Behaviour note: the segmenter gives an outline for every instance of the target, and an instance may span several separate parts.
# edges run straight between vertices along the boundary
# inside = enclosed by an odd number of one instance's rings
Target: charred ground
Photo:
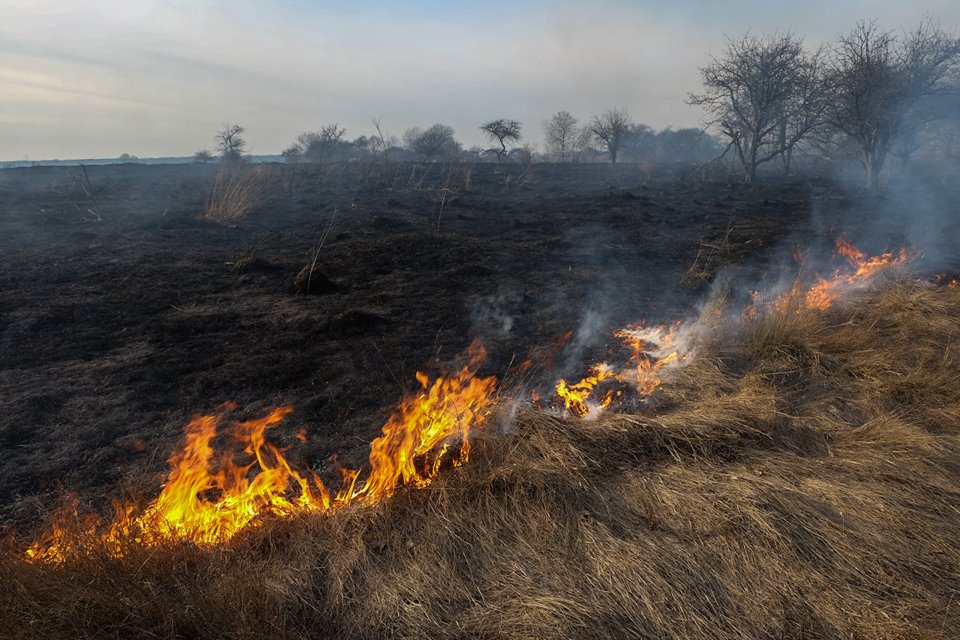
[[[783,181],[747,188],[722,180],[707,179],[683,167],[661,168],[535,165],[528,168],[479,165],[467,167],[397,165],[389,189],[361,166],[273,167],[267,200],[231,227],[200,219],[216,166],[123,166],[19,169],[0,173],[0,448],[0,522],[7,525],[36,523],[62,489],[74,490],[101,508],[115,485],[132,476],[162,472],[188,417],[231,399],[252,413],[283,403],[295,406],[294,418],[275,435],[288,443],[299,426],[307,426],[309,442],[299,448],[305,460],[322,467],[333,453],[352,464],[361,463],[385,416],[420,367],[454,362],[476,335],[491,352],[483,371],[501,375],[535,348],[555,342],[568,331],[581,331],[578,353],[560,352],[554,368],[587,364],[612,329],[637,320],[662,321],[681,316],[696,304],[718,268],[739,263],[761,273],[789,244],[870,226],[879,208],[890,210],[892,197],[867,196],[822,179]],[[319,295],[299,295],[292,290],[295,275],[316,256],[316,271],[331,282]],[[895,224],[872,234],[873,241],[893,247],[904,240]]]

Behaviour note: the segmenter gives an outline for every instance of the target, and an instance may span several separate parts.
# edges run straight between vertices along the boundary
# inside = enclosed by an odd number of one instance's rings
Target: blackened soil
[[[571,330],[580,336],[556,353],[558,365],[541,375],[576,374],[609,340],[610,331],[628,322],[669,320],[689,312],[703,296],[715,271],[730,264],[750,264],[756,272],[789,253],[791,245],[869,221],[874,201],[823,181],[795,180],[751,187],[700,180],[685,168],[650,169],[535,165],[527,169],[478,164],[472,167],[378,167],[333,166],[321,171],[272,166],[272,190],[263,205],[230,227],[199,218],[216,168],[198,165],[88,167],[89,186],[77,167],[14,169],[0,173],[0,522],[22,523],[50,506],[61,489],[74,490],[97,504],[125,478],[161,473],[188,417],[234,400],[243,415],[254,415],[273,405],[290,404],[296,413],[273,434],[278,442],[293,446],[296,430],[305,425],[310,439],[293,456],[321,467],[335,453],[348,464],[361,464],[389,409],[412,384],[415,370],[457,365],[472,338],[479,337],[490,351],[482,372],[502,376],[511,365]],[[296,287],[293,280],[310,263],[317,274],[309,290]]]

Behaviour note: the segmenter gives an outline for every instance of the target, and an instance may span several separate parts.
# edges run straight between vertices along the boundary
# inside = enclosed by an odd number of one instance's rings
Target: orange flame
[[[773,300],[770,307],[775,311],[782,312],[798,300],[803,308],[825,310],[832,306],[844,290],[865,284],[885,271],[902,266],[913,258],[907,250],[902,248],[897,253],[887,252],[880,255],[869,257],[850,242],[840,237],[835,242],[835,255],[843,257],[853,269],[853,273],[845,272],[838,268],[830,278],[821,277],[811,286],[803,287],[798,280],[789,291]]]
[[[591,417],[608,408],[616,401],[624,398],[624,390],[614,388],[606,391],[600,401],[591,402],[590,398],[597,386],[611,379],[623,385],[634,386],[636,390],[635,397],[640,400],[646,400],[661,384],[660,372],[665,367],[683,362],[688,356],[677,349],[680,326],[679,322],[670,325],[661,325],[646,327],[639,325],[631,325],[614,333],[631,352],[628,362],[618,367],[605,363],[594,364],[589,374],[577,383],[569,384],[562,379],[557,382],[555,389],[557,395],[563,402],[564,408],[579,418]]]
[[[564,407],[574,415],[582,418],[588,416],[591,412],[591,405],[588,400],[594,388],[603,381],[611,379],[616,379],[616,375],[606,363],[601,363],[591,367],[591,374],[573,384],[568,384],[563,378],[556,383],[556,393],[563,401]],[[613,399],[612,393],[608,393],[595,408],[601,410],[609,406]]]
[[[944,287],[948,289],[957,289],[960,285],[960,278],[955,277],[951,278],[946,274],[938,274],[936,277],[936,283],[940,286]]]
[[[114,521],[105,526],[94,516],[79,516],[74,503],[60,510],[53,520],[51,529],[26,549],[27,558],[59,563],[95,544],[114,556],[123,555],[124,545],[132,541],[151,548],[177,539],[205,545],[224,542],[267,515],[285,516],[305,512],[322,512],[356,503],[373,504],[393,494],[399,486],[425,487],[437,476],[450,446],[460,444],[452,464],[467,462],[470,448],[469,431],[483,424],[491,411],[496,379],[475,377],[474,369],[484,354],[478,348],[469,363],[453,376],[433,380],[418,372],[419,392],[402,400],[371,445],[369,472],[362,478],[359,470],[342,470],[344,484],[334,499],[313,471],[297,472],[285,457],[283,450],[266,440],[266,431],[283,421],[293,410],[289,407],[275,408],[262,418],[233,423],[233,438],[241,445],[246,464],[234,463],[234,452],[216,453],[214,442],[226,413],[237,407],[228,403],[219,414],[194,417],[185,427],[185,445],[169,458],[170,471],[160,495],[145,508],[135,504],[116,504]]]
[[[677,351],[678,334],[680,327],[680,321],[670,325],[661,325],[645,328],[641,325],[630,326],[615,333],[632,351],[631,362],[636,362],[636,381],[638,395],[642,398],[649,397],[661,385],[660,372],[664,367],[683,362],[688,356]]]

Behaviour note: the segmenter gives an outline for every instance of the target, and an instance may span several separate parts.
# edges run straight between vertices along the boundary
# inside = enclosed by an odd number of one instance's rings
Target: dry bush
[[[132,548],[122,560],[92,555],[59,568],[26,563],[11,543],[0,555],[0,636],[8,638],[182,637],[399,638],[960,638],[960,481],[959,292],[900,281],[827,313],[797,311],[760,317],[740,329],[720,325],[701,357],[666,381],[658,408],[633,415],[612,415],[593,422],[565,421],[539,413],[521,413],[507,431],[489,431],[476,439],[469,464],[448,473],[427,489],[404,491],[379,506],[351,508],[324,516],[265,522],[221,547]]]
[[[730,237],[734,227],[728,225],[725,233],[712,241],[701,241],[699,248],[692,264],[680,277],[680,283],[685,286],[694,289],[708,284],[717,270],[729,260],[728,256],[732,253],[733,247]]]
[[[214,177],[203,213],[204,218],[223,224],[232,224],[263,204],[266,200],[273,182],[273,173],[268,167],[253,165],[246,163],[224,163]]]

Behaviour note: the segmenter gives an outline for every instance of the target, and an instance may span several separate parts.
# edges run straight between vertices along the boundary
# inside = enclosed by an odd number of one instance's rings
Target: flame
[[[936,283],[940,286],[944,287],[948,289],[957,289],[960,285],[960,278],[956,277],[951,278],[946,274],[938,274],[936,277]]]
[[[661,384],[660,372],[663,368],[684,362],[688,355],[679,351],[677,347],[681,322],[670,325],[659,325],[647,327],[637,324],[618,330],[614,334],[630,352],[627,362],[617,366],[604,362],[592,366],[588,375],[575,384],[569,384],[562,378],[555,385],[556,396],[563,402],[563,407],[573,415],[581,418],[594,417],[626,396],[621,388],[607,389],[599,401],[590,401],[591,396],[597,387],[606,381],[613,380],[621,385],[635,388],[634,398],[641,401],[648,399]]]
[[[402,399],[370,446],[368,470],[340,469],[340,486],[334,495],[313,471],[296,471],[285,456],[285,451],[268,441],[266,434],[293,412],[290,407],[277,407],[258,419],[230,423],[228,431],[235,445],[232,450],[218,452],[217,443],[223,439],[220,426],[236,405],[229,404],[213,415],[196,416],[185,427],[184,445],[169,458],[170,471],[159,495],[148,505],[116,502],[114,519],[106,525],[96,516],[81,514],[75,501],[57,511],[47,532],[26,549],[27,558],[57,563],[96,547],[118,557],[131,542],[152,548],[176,540],[208,545],[223,542],[268,516],[285,516],[307,512],[326,512],[354,504],[373,504],[392,496],[400,486],[425,487],[437,477],[448,460],[454,467],[469,461],[471,430],[483,425],[493,410],[497,379],[476,377],[476,369],[485,356],[478,343],[471,348],[470,362],[453,375],[434,378],[417,372],[419,391]],[[679,322],[668,325],[630,325],[613,333],[630,355],[617,364],[599,363],[590,368],[588,375],[571,385],[561,378],[555,385],[556,394],[567,412],[581,418],[592,417],[628,398],[645,401],[661,386],[664,369],[686,363],[692,356],[684,327]],[[741,320],[750,320],[764,308],[780,312],[800,306],[815,309],[828,309],[846,289],[864,284],[885,270],[903,265],[912,258],[905,249],[870,257],[842,238],[836,241],[836,255],[845,259],[848,266],[805,286],[799,277],[792,288],[762,307],[762,294],[751,290],[752,302],[741,311]],[[523,375],[548,362],[573,333],[566,333],[552,346],[535,352],[517,370]],[[947,287],[956,288],[959,280],[937,279]],[[541,397],[535,389],[530,398],[539,407]],[[308,438],[302,429],[294,436],[302,443]],[[798,249],[794,258],[802,263],[804,256]],[[628,386],[636,391],[630,397],[623,392]]]
[[[613,400],[613,395],[608,393],[599,404],[587,402],[594,388],[603,381],[618,378],[607,363],[601,363],[591,367],[591,374],[573,384],[568,384],[563,378],[556,383],[556,393],[563,402],[565,408],[575,416],[583,418],[591,414],[591,409],[600,410],[607,408]]]
[[[633,351],[630,360],[635,363],[637,393],[642,398],[650,397],[661,384],[660,371],[665,367],[686,361],[687,354],[678,351],[677,346],[681,323],[677,322],[671,325],[659,325],[645,328],[641,325],[633,325],[615,332],[615,336],[620,337],[624,344]]]
[[[436,379],[431,385],[426,375],[418,372],[416,377],[422,388],[417,396],[405,399],[384,426],[380,437],[373,441],[369,457],[370,469],[369,475],[360,487],[338,495],[338,502],[349,503],[359,498],[372,503],[392,495],[398,485],[427,486],[436,476],[450,440],[459,440],[461,444],[453,463],[457,466],[468,461],[470,448],[469,431],[482,424],[490,411],[496,381],[494,377],[476,378],[470,370],[485,357],[481,349],[471,356],[471,364],[461,369],[458,376]]]
[[[771,309],[776,312],[782,312],[792,305],[799,301],[801,308],[825,310],[831,307],[845,290],[866,284],[885,271],[902,266],[910,261],[913,257],[906,249],[902,248],[897,252],[885,252],[877,256],[868,256],[847,240],[841,237],[835,241],[835,255],[846,259],[849,266],[853,269],[853,273],[837,268],[831,277],[819,277],[813,285],[806,287],[797,280],[789,291],[775,298],[771,304]]]
[[[29,559],[59,563],[95,545],[115,556],[123,555],[124,545],[134,542],[151,548],[175,540],[204,544],[222,543],[268,515],[285,516],[307,512],[324,512],[356,503],[373,504],[391,495],[401,486],[425,487],[438,475],[451,447],[458,445],[454,465],[468,461],[471,430],[484,424],[492,408],[496,379],[475,377],[474,369],[483,357],[482,347],[476,349],[467,365],[454,375],[431,380],[424,373],[416,373],[420,391],[402,400],[370,447],[369,470],[364,477],[359,470],[341,470],[343,484],[334,498],[313,471],[295,471],[281,449],[267,440],[266,433],[292,413],[292,407],[277,407],[260,418],[232,423],[232,440],[242,448],[217,453],[218,427],[236,406],[228,403],[217,414],[196,416],[184,428],[184,446],[169,457],[170,470],[160,495],[145,508],[135,503],[115,503],[115,519],[105,526],[96,516],[78,514],[75,501],[58,511],[49,530],[25,550]]]
[[[762,299],[762,293],[758,290],[750,289],[749,292],[751,298],[751,302],[744,306],[741,312],[741,322],[748,322],[758,317],[760,311],[760,307]]]

